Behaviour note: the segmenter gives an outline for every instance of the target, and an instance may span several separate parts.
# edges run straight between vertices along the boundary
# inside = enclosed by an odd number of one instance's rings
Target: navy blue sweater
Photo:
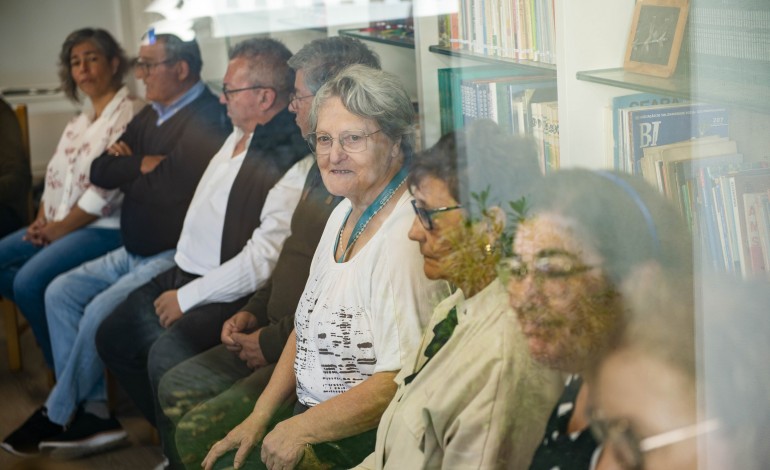
[[[162,124],[157,127],[157,113],[149,104],[134,117],[119,140],[125,142],[132,150],[132,156],[113,156],[105,153],[93,161],[90,176],[93,184],[108,189],[120,188],[124,194],[121,216],[121,228],[124,244],[128,252],[141,256],[150,256],[166,250],[175,248],[182,228],[186,212],[198,183],[210,160],[220,148],[232,129],[224,107],[207,88],[201,95]],[[165,155],[165,159],[150,173],[142,174],[140,170],[142,158],[146,155]]]

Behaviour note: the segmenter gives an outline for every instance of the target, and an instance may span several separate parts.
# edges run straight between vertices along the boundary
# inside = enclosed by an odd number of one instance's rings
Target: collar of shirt
[[[176,114],[181,109],[196,99],[204,91],[205,87],[202,81],[199,81],[172,104],[165,106],[152,101],[151,105],[158,115],[156,125],[159,126]]]
[[[100,118],[107,118],[113,114],[119,106],[123,99],[125,99],[129,94],[128,88],[124,85],[117,91],[115,95],[101,113]],[[91,123],[95,121],[95,113],[92,102],[88,98],[85,102],[82,112],[88,119]]]

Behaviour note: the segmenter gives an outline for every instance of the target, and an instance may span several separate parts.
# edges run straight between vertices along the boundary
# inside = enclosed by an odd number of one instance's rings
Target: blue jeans
[[[45,310],[44,296],[46,288],[55,277],[121,246],[122,237],[119,229],[85,227],[70,233],[46,246],[38,246],[22,239],[26,232],[24,227],[0,240],[0,295],[14,301],[31,326],[37,342],[42,350],[47,364],[53,368],[53,361]]]
[[[52,330],[57,332],[51,339],[57,382],[46,402],[49,419],[58,424],[66,424],[81,403],[88,401],[106,401],[106,390],[104,376],[104,366],[98,356],[95,345],[96,332],[103,319],[110,314],[132,291],[146,283],[160,273],[174,266],[174,249],[149,257],[143,257],[130,254],[122,247],[58,277],[50,285],[45,296],[48,321]]]

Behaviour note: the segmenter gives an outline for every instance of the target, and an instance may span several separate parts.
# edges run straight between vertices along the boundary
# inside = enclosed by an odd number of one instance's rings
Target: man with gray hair
[[[292,234],[286,241],[269,284],[258,291],[243,308],[226,322],[221,331],[222,344],[171,369],[162,379],[158,397],[165,413],[174,421],[180,421],[175,432],[178,451],[164,444],[164,450],[173,468],[198,467],[210,444],[219,438],[246,416],[269,380],[276,363],[293,328],[294,314],[308,274],[312,258],[329,215],[341,199],[330,195],[323,184],[317,166],[313,165],[305,183],[303,194],[292,219]],[[308,117],[313,97],[323,84],[350,64],[361,64],[380,69],[380,62],[376,55],[358,40],[342,37],[332,37],[312,41],[297,52],[287,63],[297,72],[289,110],[296,114],[296,121],[304,134],[310,133]],[[164,443],[173,439],[172,430],[160,430]],[[214,415],[223,416],[215,424],[209,418]]]
[[[211,160],[198,186],[186,216],[174,259],[175,265],[132,293],[102,324],[96,336],[97,349],[102,359],[149,421],[163,428],[164,415],[157,412],[157,386],[164,372],[178,363],[216,345],[222,324],[239,309],[252,293],[269,279],[284,242],[290,231],[290,221],[313,159],[306,158],[306,147],[292,114],[287,109],[295,73],[286,63],[291,54],[283,44],[273,39],[256,38],[241,42],[231,51],[220,101],[225,104],[235,129]]]

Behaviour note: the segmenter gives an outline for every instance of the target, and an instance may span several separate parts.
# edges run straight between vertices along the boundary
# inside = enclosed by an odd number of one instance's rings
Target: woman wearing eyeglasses
[[[667,469],[695,470],[699,468],[757,470],[767,468],[770,457],[766,434],[770,424],[770,382],[765,371],[770,349],[767,339],[770,334],[770,293],[765,282],[746,281],[710,276],[702,277],[694,296],[683,295],[693,289],[676,276],[651,276],[650,269],[642,269],[626,285],[632,315],[619,346],[601,362],[592,391],[592,431],[603,440],[604,451],[598,470],[636,470]]]
[[[245,420],[213,446],[202,464],[206,468],[230,465],[277,469],[308,465],[320,461],[330,466],[351,468],[373,450],[376,424],[395,391],[393,379],[405,359],[417,347],[428,313],[445,290],[445,285],[425,278],[417,245],[406,237],[413,215],[405,182],[413,145],[412,127],[414,112],[408,96],[396,76],[355,64],[324,85],[315,96],[310,114],[311,133],[306,137],[316,158],[324,184],[331,194],[345,197],[330,216],[314,256],[308,279],[295,314],[295,328],[266,388]],[[281,415],[282,405],[295,399],[299,400],[288,414]],[[237,453],[220,458],[224,453],[236,447]]]
[[[59,74],[62,90],[75,104],[85,100],[83,111],[68,122],[47,167],[44,190],[37,215],[30,225],[0,240],[0,295],[14,301],[27,319],[49,367],[54,368],[45,312],[44,293],[47,286],[56,276],[122,245],[119,227],[119,211],[121,196],[119,191],[107,191],[91,185],[89,178],[91,162],[117,140],[141,104],[131,96],[123,81],[129,65],[122,48],[109,33],[101,29],[84,28],[73,32],[64,41],[59,56]]]
[[[592,172],[585,170],[561,170],[541,180],[526,219],[519,225],[513,246],[513,256],[502,262],[500,272],[505,277],[511,304],[517,315],[530,352],[535,361],[568,375],[563,393],[549,419],[544,436],[531,464],[530,469],[588,469],[599,454],[596,441],[589,430],[587,398],[591,383],[589,372],[623,328],[625,305],[619,287],[635,268],[646,263],[677,269],[684,277],[691,276],[692,256],[689,235],[677,212],[655,190],[639,179],[611,172]]]
[[[515,218],[506,223],[507,201],[519,199],[540,175],[535,149],[531,142],[508,137],[493,121],[477,121],[467,130],[445,135],[436,145],[415,158],[407,183],[415,198],[412,202],[416,215],[408,236],[420,244],[425,273],[429,278],[448,280],[456,290],[435,308],[419,348],[410,356],[396,378],[398,389],[379,425],[375,453],[360,467],[383,469],[427,468],[526,468],[541,437],[544,423],[560,389],[558,376],[531,360],[503,286],[496,278],[495,268],[504,248],[504,240],[513,227]]]

